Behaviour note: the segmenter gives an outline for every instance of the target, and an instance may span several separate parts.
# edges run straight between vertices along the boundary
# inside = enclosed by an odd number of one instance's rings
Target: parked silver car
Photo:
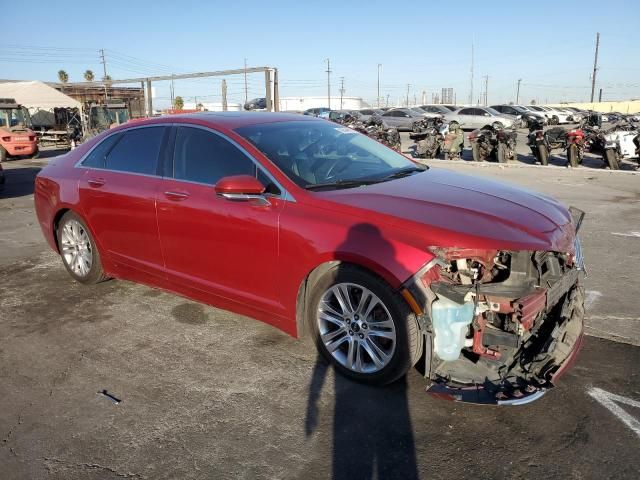
[[[384,127],[394,127],[399,130],[412,131],[414,130],[414,124],[421,122],[425,118],[424,115],[407,108],[396,108],[386,111],[381,117]]]
[[[540,122],[544,125],[547,121],[546,117],[538,112],[530,111],[518,105],[506,105],[497,105],[491,106],[491,108],[503,114],[514,116],[520,120],[520,125],[525,127],[534,122]]]
[[[421,105],[420,108],[425,111],[431,113],[433,113],[445,115],[450,113],[454,110],[448,108],[444,105],[436,104],[432,104],[430,105]]]
[[[489,107],[463,107],[444,116],[445,120],[449,122],[454,121],[458,122],[464,130],[473,130],[478,128],[482,128],[488,125],[497,127],[512,128],[514,125],[519,126],[519,120],[512,116],[503,114]]]
[[[360,115],[360,119],[365,122],[369,120],[373,115],[381,116],[385,113],[384,112],[383,110],[377,109],[371,108],[373,109],[363,109],[359,110]]]

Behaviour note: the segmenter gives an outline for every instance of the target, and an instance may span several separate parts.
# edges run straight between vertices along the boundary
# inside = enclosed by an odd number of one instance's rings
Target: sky
[[[98,78],[103,75],[99,49],[104,49],[108,73],[113,79],[240,68],[244,65],[278,67],[281,96],[325,96],[327,91],[326,58],[331,59],[331,90],[337,96],[343,76],[345,96],[357,96],[373,104],[376,100],[378,63],[380,67],[380,95],[392,105],[405,100],[408,87],[410,102],[420,104],[425,91],[427,102],[444,87],[454,88],[457,103],[469,103],[471,84],[471,50],[474,45],[474,103],[482,97],[488,75],[488,104],[515,101],[517,80],[521,78],[520,103],[548,103],[589,100],[596,34],[600,32],[599,66],[596,89],[603,88],[603,100],[640,98],[640,69],[637,34],[640,23],[640,2],[620,1],[566,0],[526,2],[428,1],[329,0],[285,1],[136,1],[83,2],[70,10],[50,1],[19,2],[0,0],[0,9],[3,13],[3,33],[0,45],[0,78],[30,80],[57,81],[57,71],[64,68],[71,81],[83,81],[83,72],[90,68]],[[175,81],[175,94],[189,101],[217,102],[221,97],[220,78]],[[226,78],[230,102],[244,102],[244,79],[239,75]],[[248,98],[264,96],[264,74],[249,74]],[[169,104],[169,82],[158,82],[156,86],[156,108]]]

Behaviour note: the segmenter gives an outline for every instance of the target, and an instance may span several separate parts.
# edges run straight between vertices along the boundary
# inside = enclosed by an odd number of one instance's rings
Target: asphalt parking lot
[[[426,396],[424,380],[414,371],[403,381],[386,388],[367,388],[334,375],[317,356],[310,340],[297,341],[264,324],[130,282],[112,281],[89,287],[74,283],[43,240],[33,210],[32,179],[47,159],[6,161],[7,185],[0,198],[0,478],[108,479],[125,478],[171,479],[212,478],[344,479],[436,478],[640,478],[640,281],[635,270],[640,254],[640,172],[609,172],[594,163],[578,169],[528,166],[525,156],[522,165],[510,166],[429,160],[428,164],[473,175],[504,179],[554,196],[587,212],[582,235],[589,276],[586,280],[588,337],[577,361],[558,387],[537,402],[525,406],[500,408],[455,404]]]

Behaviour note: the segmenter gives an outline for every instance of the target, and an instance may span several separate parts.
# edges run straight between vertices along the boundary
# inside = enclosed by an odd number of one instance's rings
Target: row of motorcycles
[[[464,137],[461,127],[458,122],[454,121],[447,123],[440,119],[433,119],[429,118],[422,121],[420,130],[410,133],[410,137],[416,143],[415,152],[419,158],[437,158],[442,155],[445,160],[455,160],[459,159],[464,146]],[[517,158],[516,149],[517,134],[515,130],[509,131],[498,125],[488,125],[470,133],[469,138],[474,162],[487,161],[491,160],[503,163]]]
[[[640,168],[640,132],[636,126],[628,122],[617,122],[603,129],[601,113],[593,112],[585,118],[577,128],[567,130],[561,127],[556,127],[545,131],[540,123],[534,122],[529,126],[528,143],[533,155],[540,164],[547,165],[550,154],[554,150],[566,150],[567,162],[571,167],[577,167],[582,163],[585,151],[601,156],[603,163],[612,170],[619,170],[622,159],[636,158]]]
[[[601,114],[594,112],[586,117],[577,128],[567,129],[560,127],[555,127],[545,131],[541,123],[530,122],[527,143],[535,159],[542,165],[548,165],[549,157],[553,150],[566,150],[567,164],[577,168],[582,162],[585,151],[601,156],[606,166],[613,170],[619,169],[622,159],[637,158],[640,168],[640,132],[634,124],[618,122],[603,129]],[[439,118],[425,118],[415,126],[409,137],[415,142],[415,155],[420,158],[440,158],[454,160],[459,159],[464,146],[464,136],[461,128],[457,121],[446,122]],[[487,125],[468,134],[474,161],[495,161],[502,164],[517,159],[516,147],[517,135],[516,130],[508,130],[498,125]],[[366,135],[400,152],[400,136],[397,129],[385,127],[381,119],[372,115],[366,122],[348,114],[335,121]]]
[[[364,121],[349,114],[343,116],[334,120],[335,122],[345,126],[365,135],[401,153],[401,138],[397,128],[386,128],[379,116],[372,115],[368,120]]]

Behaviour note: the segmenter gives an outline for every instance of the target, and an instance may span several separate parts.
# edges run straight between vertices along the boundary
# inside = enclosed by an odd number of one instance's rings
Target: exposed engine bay
[[[482,250],[468,249],[431,249],[438,256],[420,272],[412,288],[421,290],[430,309],[422,317],[422,326],[428,338],[424,361],[424,375],[434,382],[429,392],[452,399],[479,403],[523,403],[529,397],[541,395],[554,384],[554,380],[572,359],[581,343],[584,317],[583,290],[579,283],[579,272],[584,269],[580,244],[577,238],[573,252]]]

